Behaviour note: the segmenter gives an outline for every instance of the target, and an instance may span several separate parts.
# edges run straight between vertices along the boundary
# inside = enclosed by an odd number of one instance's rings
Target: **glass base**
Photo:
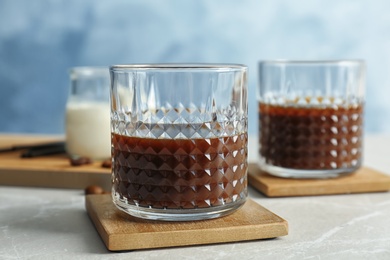
[[[304,178],[311,179],[320,179],[335,178],[348,175],[353,173],[360,168],[360,165],[355,167],[348,168],[332,169],[310,170],[293,169],[280,167],[271,165],[263,164],[259,164],[260,169],[266,172],[271,175],[284,178],[289,178],[304,179]]]
[[[211,219],[221,217],[232,213],[237,210],[245,204],[246,198],[240,200],[235,202],[220,206],[211,207],[207,208],[187,209],[159,209],[142,207],[134,205],[130,205],[119,199],[113,196],[113,201],[117,208],[132,216],[144,219],[152,220],[175,221],[190,221]]]

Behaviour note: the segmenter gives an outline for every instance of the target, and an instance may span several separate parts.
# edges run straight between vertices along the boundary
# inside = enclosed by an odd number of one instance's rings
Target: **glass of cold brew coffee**
[[[111,120],[112,142],[112,189],[113,201],[118,208],[129,214],[140,218],[171,221],[184,221],[208,219],[223,216],[235,211],[245,203],[247,192],[247,67],[242,65],[228,64],[141,64],[139,65],[118,65],[110,67],[111,81]]]
[[[259,66],[259,81],[258,96],[259,118],[259,167],[270,174],[281,177],[294,178],[330,178],[352,173],[362,165],[363,119],[365,75],[365,62],[360,60],[339,60],[337,61],[260,61]]]

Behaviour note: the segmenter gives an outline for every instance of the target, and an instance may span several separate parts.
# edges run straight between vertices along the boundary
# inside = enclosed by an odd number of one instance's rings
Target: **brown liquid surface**
[[[203,208],[222,205],[238,201],[246,197],[247,180],[246,176],[247,170],[247,133],[234,136],[208,139],[156,139],[124,136],[112,133],[112,138],[114,163],[113,168],[113,187],[122,200],[127,200],[129,205],[137,205],[145,207],[176,209],[187,208],[191,209],[198,208]]]
[[[328,107],[322,108],[318,107],[290,106],[272,105],[259,102],[259,151],[260,155],[266,164],[285,168],[314,170],[348,168],[356,168],[360,166],[362,154],[362,137],[363,105],[358,105],[347,107]]]

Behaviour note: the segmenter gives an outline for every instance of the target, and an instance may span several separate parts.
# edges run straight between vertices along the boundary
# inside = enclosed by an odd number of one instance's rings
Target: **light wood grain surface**
[[[380,172],[371,168],[363,167],[353,174],[337,178],[327,179],[291,179],[275,177],[261,171],[255,163],[249,165],[248,176],[249,184],[261,192],[269,197],[296,196],[319,195],[342,194],[356,193],[377,192],[386,191],[390,190],[390,176],[383,174]]]
[[[108,249],[113,251],[183,246],[221,243],[262,239],[278,237],[287,235],[288,231],[288,226],[287,221],[278,216],[251,200],[247,201],[241,209],[225,217],[204,221],[174,222],[152,221],[140,219],[130,216],[116,208],[112,202],[110,195],[88,195],[86,198],[86,207],[89,215]]]
[[[101,167],[101,161],[96,161],[89,165],[76,166],[71,166],[67,154],[45,156],[32,158],[20,158],[20,151],[14,151],[12,152],[0,153],[0,185],[23,186],[62,188],[79,188],[83,189],[90,185],[97,185],[101,186],[106,190],[110,190],[111,186],[111,169]],[[62,140],[62,137],[48,137],[37,135],[0,135],[0,148],[6,148],[15,145],[22,145],[37,144],[54,141]]]

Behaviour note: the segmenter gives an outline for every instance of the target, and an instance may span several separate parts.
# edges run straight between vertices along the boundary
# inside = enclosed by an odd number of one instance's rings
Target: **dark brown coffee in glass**
[[[111,67],[112,93],[111,91],[112,152],[113,164],[112,168],[113,200],[116,206],[127,213],[140,218],[175,221],[197,220],[220,217],[233,212],[244,204],[247,196],[247,108],[246,85],[246,67],[241,65],[173,64],[127,65]]]
[[[259,73],[260,80],[258,109],[259,121],[259,167],[270,174],[281,177],[304,178],[329,178],[351,173],[357,170],[362,164],[363,120],[364,97],[363,93],[364,85],[364,63],[360,61],[294,61],[260,62]]]

